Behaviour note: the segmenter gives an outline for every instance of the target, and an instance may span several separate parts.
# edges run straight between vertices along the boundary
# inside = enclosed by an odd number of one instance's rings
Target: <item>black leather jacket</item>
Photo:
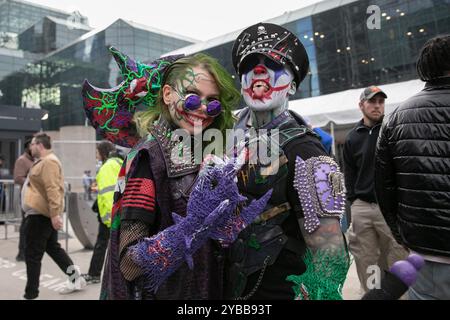
[[[397,241],[420,253],[433,255],[450,257],[450,76],[432,82],[428,82],[423,90],[400,105],[383,123],[376,150],[376,164],[375,181],[377,198],[382,212]]]

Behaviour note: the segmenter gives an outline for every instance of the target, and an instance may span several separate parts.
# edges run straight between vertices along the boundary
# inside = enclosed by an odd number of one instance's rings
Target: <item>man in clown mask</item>
[[[273,187],[273,193],[262,215],[241,232],[238,239],[230,248],[230,264],[228,270],[228,297],[237,299],[341,299],[343,285],[349,266],[349,259],[344,238],[339,225],[344,210],[345,194],[342,174],[333,159],[328,157],[317,135],[309,129],[299,116],[288,111],[289,97],[295,93],[308,71],[309,63],[305,48],[294,34],[280,26],[267,23],[259,23],[245,29],[235,41],[232,52],[233,65],[240,78],[243,98],[247,107],[240,111],[235,129],[242,129],[246,132],[257,132],[256,136],[246,138],[246,161],[238,176],[238,188],[249,200],[257,198]],[[252,145],[264,141],[267,146],[272,138],[277,142],[277,157],[269,163],[261,161],[250,162]],[[275,150],[270,142],[270,154]]]

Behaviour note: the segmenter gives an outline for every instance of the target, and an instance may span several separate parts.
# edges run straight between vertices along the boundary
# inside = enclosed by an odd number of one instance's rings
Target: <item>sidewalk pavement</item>
[[[14,231],[14,226],[8,226],[8,239],[4,241],[5,235],[5,230],[3,224],[0,228],[0,300],[18,300],[22,299],[26,283],[26,267],[25,262],[16,262],[15,258],[18,251],[19,234]],[[66,275],[62,272],[53,260],[46,254],[44,254],[41,271],[40,292],[38,300],[98,300],[100,293],[100,284],[96,284],[88,285],[84,290],[65,295],[60,295],[59,292],[67,279]],[[87,273],[92,254],[92,250],[86,250],[75,237],[70,237],[68,244],[68,253],[75,265],[79,266],[81,273]],[[65,250],[65,240],[60,240],[61,245]]]
[[[8,239],[5,241],[5,229],[3,225],[0,225],[0,300],[18,300],[22,299],[26,282],[26,267],[24,262],[16,262],[15,258],[17,254],[19,235],[15,230],[13,226],[8,226]],[[98,300],[100,292],[100,288],[101,284],[91,284],[81,291],[66,295],[60,295],[58,292],[62,287],[67,278],[64,274],[47,254],[45,254],[42,263],[39,300]],[[86,250],[76,238],[72,236],[69,240],[68,245],[68,251],[69,255],[76,265],[78,265],[82,273],[87,273],[92,254],[92,250]],[[359,299],[360,295],[359,290],[359,282],[354,263],[352,263],[343,290],[344,299],[349,300]],[[65,240],[60,240],[61,245],[65,250]]]

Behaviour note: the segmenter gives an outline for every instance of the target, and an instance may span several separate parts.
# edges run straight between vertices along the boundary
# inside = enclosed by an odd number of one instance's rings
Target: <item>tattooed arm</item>
[[[342,233],[340,228],[339,219],[335,218],[319,218],[320,222],[319,228],[311,234],[306,231],[304,225],[304,218],[299,219],[300,228],[306,244],[309,249],[315,254],[318,250],[327,250],[336,251],[340,253],[346,248],[345,239]]]
[[[318,157],[312,157],[305,161],[301,157],[296,158],[295,166],[294,189],[296,189],[304,216],[298,219],[300,229],[307,247],[303,260],[306,266],[306,272],[300,275],[292,275],[287,278],[297,284],[294,288],[296,299],[327,300],[342,299],[342,289],[350,263],[345,241],[340,227],[339,218],[343,212],[345,200],[342,175],[337,165],[332,158],[322,156]]]

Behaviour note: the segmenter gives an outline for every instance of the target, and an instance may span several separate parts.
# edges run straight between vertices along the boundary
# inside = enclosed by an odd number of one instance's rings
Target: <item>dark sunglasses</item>
[[[209,101],[209,102],[206,100],[202,100],[199,95],[192,93],[188,94],[183,97],[175,90],[180,97],[183,102],[183,106],[185,110],[190,111],[194,111],[200,108],[203,104],[207,106],[206,113],[208,116],[215,117],[219,115],[222,111],[222,107],[220,101],[216,100]]]
[[[260,64],[258,56],[252,56],[254,57],[249,57],[243,61],[240,67],[241,74],[244,74],[249,72],[255,68],[256,66]],[[268,68],[274,71],[277,71],[283,69],[284,67],[283,65],[265,56],[263,64]]]

